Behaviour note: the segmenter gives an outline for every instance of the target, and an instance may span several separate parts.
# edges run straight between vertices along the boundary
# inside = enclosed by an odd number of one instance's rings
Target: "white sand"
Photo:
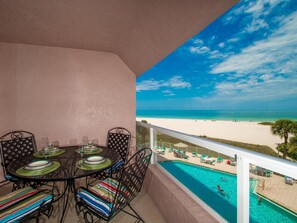
[[[195,120],[191,119],[183,119],[151,118],[137,117],[137,121],[146,120],[150,124],[170,129],[189,134],[200,136],[206,135],[205,136],[236,141],[261,145],[266,145],[270,147],[275,150],[277,143],[281,143],[282,141],[280,137],[272,135],[270,130],[270,126],[259,125],[258,122],[254,122],[242,121],[238,122],[230,121]]]

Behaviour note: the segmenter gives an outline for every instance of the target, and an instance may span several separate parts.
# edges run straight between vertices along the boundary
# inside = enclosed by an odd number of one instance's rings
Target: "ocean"
[[[218,120],[239,121],[275,121],[279,119],[289,119],[297,121],[297,111],[238,111],[216,110],[137,110],[136,113],[137,117],[160,118],[165,118],[188,119],[211,120]]]

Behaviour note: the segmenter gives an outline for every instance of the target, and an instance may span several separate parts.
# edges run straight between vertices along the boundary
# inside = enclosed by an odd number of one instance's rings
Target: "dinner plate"
[[[52,152],[56,152],[60,150],[60,148],[58,147],[54,147],[49,150]]]
[[[84,160],[84,163],[89,164],[100,164],[104,162],[105,162],[105,158],[101,156],[91,156],[87,158]]]
[[[25,169],[30,170],[36,170],[45,168],[51,165],[52,163],[46,160],[38,160],[40,161],[36,161],[29,163],[26,167],[25,165]]]
[[[97,147],[93,145],[88,145],[83,148],[86,150],[93,150],[97,149]]]

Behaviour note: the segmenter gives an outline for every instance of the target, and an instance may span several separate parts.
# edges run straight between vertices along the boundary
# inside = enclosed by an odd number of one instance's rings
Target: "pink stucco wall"
[[[134,136],[135,128],[135,75],[123,62],[117,55],[111,53],[73,49],[20,44],[0,43],[0,73],[1,81],[0,100],[1,104],[0,115],[0,133],[13,129],[20,129],[34,132],[39,149],[44,141],[59,141],[60,145],[68,145],[81,143],[83,138],[96,139],[101,144],[105,144],[107,131],[112,127],[121,126],[127,128]]]
[[[9,45],[5,44],[0,44],[0,135],[2,135],[4,129],[5,130],[14,128],[16,124],[15,118],[16,112],[16,75],[16,63],[15,65],[16,60],[11,60],[15,55],[15,49],[9,49]]]

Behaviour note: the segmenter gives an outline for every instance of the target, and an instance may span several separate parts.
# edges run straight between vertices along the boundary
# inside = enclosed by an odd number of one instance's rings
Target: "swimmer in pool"
[[[224,193],[224,190],[219,186],[221,185],[217,185],[217,189],[222,193]]]
[[[262,199],[259,195],[258,197],[258,205],[260,205],[262,201]]]

